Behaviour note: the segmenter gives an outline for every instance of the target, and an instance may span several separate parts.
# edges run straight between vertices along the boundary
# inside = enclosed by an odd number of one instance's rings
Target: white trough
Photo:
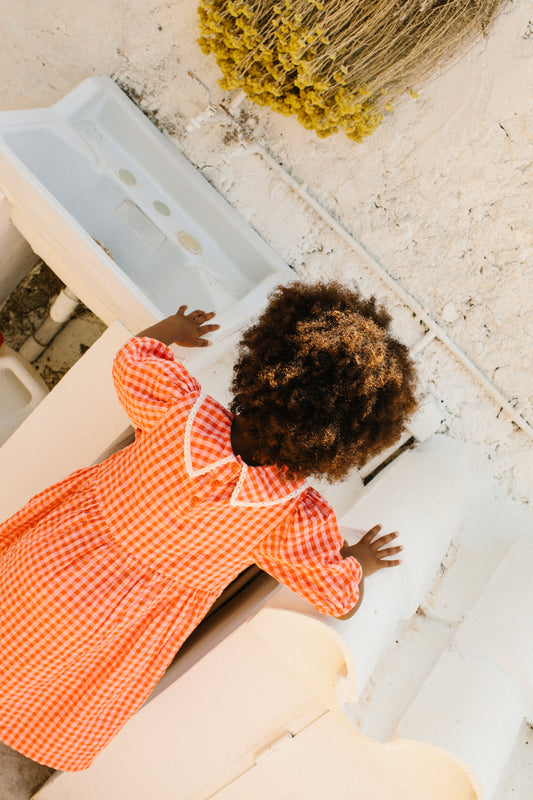
[[[234,330],[262,304],[270,289],[295,274],[195,169],[171,141],[152,124],[110,78],[100,77],[87,79],[52,107],[0,113],[0,186],[13,206],[12,220],[39,255],[92,310],[108,324],[118,319],[133,333],[153,320],[174,312],[181,303],[217,311],[224,333]]]

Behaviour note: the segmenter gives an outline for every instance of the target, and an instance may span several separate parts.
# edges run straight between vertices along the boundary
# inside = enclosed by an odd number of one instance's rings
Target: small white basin
[[[118,319],[135,331],[148,320],[142,309],[155,318],[174,312],[181,303],[217,311],[226,333],[259,307],[272,287],[295,276],[293,272],[244,220],[108,77],[88,79],[50,108],[0,113],[0,185],[15,208],[13,220],[37,251],[84,302],[109,323]],[[96,242],[103,244],[112,254],[112,259]]]

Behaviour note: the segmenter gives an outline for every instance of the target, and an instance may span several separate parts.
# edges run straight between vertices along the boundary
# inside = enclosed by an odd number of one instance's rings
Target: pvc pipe
[[[69,319],[77,307],[80,301],[66,286],[59,294],[49,309],[49,315],[35,332],[31,335],[28,338],[19,349],[19,353],[30,362],[36,360],[43,352],[48,344],[65,324]]]
[[[79,304],[79,298],[66,286],[59,294],[51,306],[49,312],[50,316],[54,321],[64,323],[68,320]]]

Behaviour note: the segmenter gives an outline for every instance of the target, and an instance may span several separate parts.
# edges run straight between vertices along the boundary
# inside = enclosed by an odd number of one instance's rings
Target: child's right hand
[[[366,533],[358,543],[350,546],[345,542],[341,550],[341,554],[344,558],[352,556],[360,563],[364,578],[379,570],[397,566],[402,562],[398,559],[390,559],[390,556],[396,555],[404,549],[401,545],[386,547],[398,537],[397,531],[382,536],[378,536],[382,526],[376,525]]]
[[[137,334],[138,337],[146,336],[157,340],[166,345],[174,343],[184,347],[202,347],[211,345],[211,341],[204,338],[206,334],[218,330],[220,326],[216,324],[211,325],[205,324],[215,316],[215,312],[205,312],[199,309],[186,314],[187,306],[183,304],[175,314],[166,318]]]
[[[204,324],[215,316],[215,312],[206,312],[198,309],[186,315],[187,305],[182,305],[174,316],[173,320],[176,327],[176,332],[174,340],[176,344],[185,347],[200,347],[212,345],[210,341],[204,338],[205,334],[218,330],[220,326],[216,324],[212,325]]]

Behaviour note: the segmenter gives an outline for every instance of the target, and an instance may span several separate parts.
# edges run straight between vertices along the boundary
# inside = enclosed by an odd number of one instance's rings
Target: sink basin
[[[14,207],[13,221],[33,247],[82,300],[109,324],[117,318],[133,331],[176,310],[182,304],[216,311],[225,333],[233,330],[262,305],[271,288],[294,277],[294,273],[207,181],[167,137],[152,124],[110,78],[101,77],[88,79],[50,108],[0,113],[0,185]]]

